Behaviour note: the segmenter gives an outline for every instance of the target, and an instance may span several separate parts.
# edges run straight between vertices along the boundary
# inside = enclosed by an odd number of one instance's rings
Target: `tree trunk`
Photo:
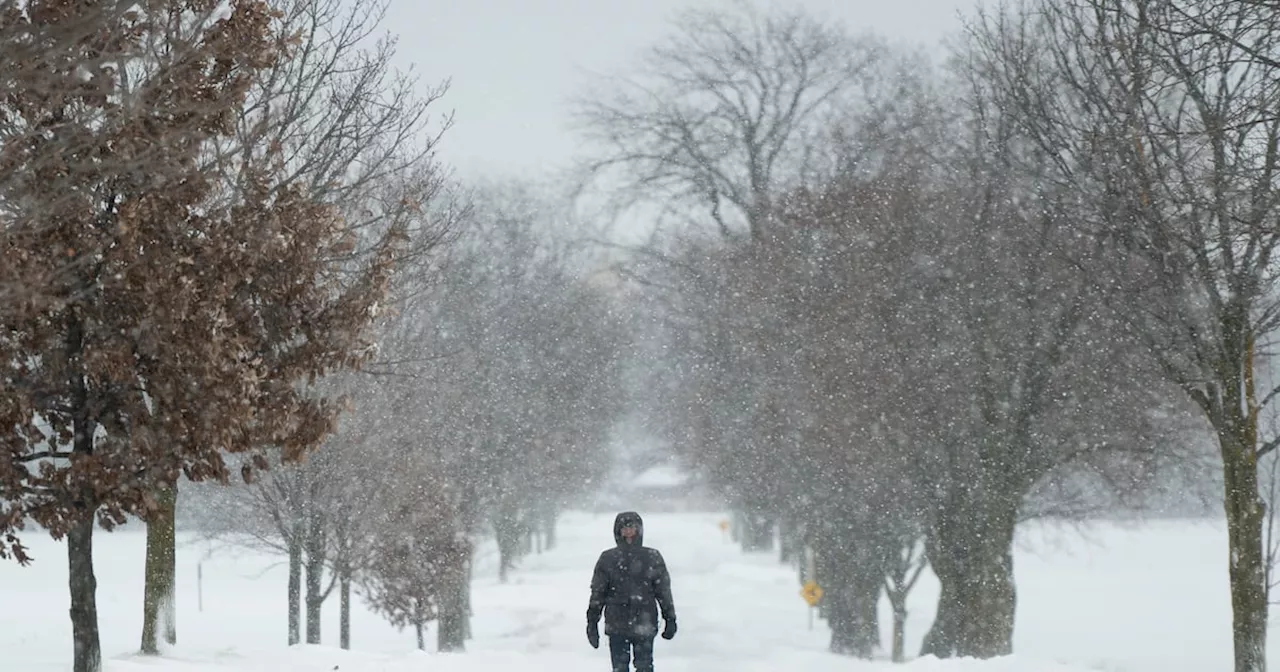
[[[96,601],[97,584],[93,563],[93,536],[97,503],[83,491],[79,503],[81,517],[67,534],[70,605],[69,613],[73,631],[73,672],[101,672],[102,660]],[[70,381],[72,392],[70,401],[74,414],[72,422],[73,459],[92,457],[95,447],[95,434],[99,423],[91,416],[89,391],[85,376],[73,364]],[[78,364],[83,352],[84,326],[77,311],[73,307],[67,321],[66,354],[68,360]]]
[[[1223,471],[1223,502],[1228,531],[1229,588],[1232,601],[1234,665],[1235,672],[1265,672],[1268,610],[1267,556],[1264,541],[1265,505],[1260,496],[1258,478],[1258,404],[1256,398],[1254,371],[1254,341],[1246,334],[1248,321],[1242,318],[1228,319],[1221,325],[1229,343],[1235,343],[1238,337],[1243,337],[1245,345],[1240,357],[1219,370],[1221,397],[1220,408],[1206,400],[1199,403],[1217,432]]]
[[[905,624],[907,616],[907,610],[904,602],[902,603],[893,605],[892,660],[895,663],[905,663]]]
[[[879,643],[879,633],[877,607],[883,580],[880,566],[863,558],[864,554],[849,546],[847,540],[837,544],[835,538],[816,551],[815,574],[821,578],[820,584],[823,590],[822,607],[823,614],[831,630],[830,651],[836,654],[870,659]]]
[[[790,564],[796,562],[799,545],[798,532],[798,526],[792,516],[784,516],[779,518],[778,525],[779,549],[779,561],[784,564]]]
[[[1233,640],[1235,659],[1234,672],[1265,672],[1268,610],[1268,602],[1263,541],[1264,504],[1259,497],[1257,482],[1256,440],[1250,440],[1251,429],[1246,426],[1243,437],[1234,437],[1229,430],[1219,432],[1224,474],[1224,505],[1229,535],[1229,576],[1233,618]]]
[[[893,619],[892,646],[892,661],[896,663],[905,662],[905,624],[908,613],[907,601],[910,594],[927,565],[927,559],[917,555],[918,540],[913,537],[903,542],[903,547],[897,557],[892,559],[885,586],[885,591],[892,609]]]
[[[856,565],[854,572],[855,614],[855,630],[858,648],[864,658],[870,659],[881,648],[878,606],[883,586],[883,567],[873,562]]]
[[[512,519],[502,516],[500,520],[494,522],[495,536],[499,554],[499,581],[505,584],[509,578],[509,572],[514,568],[515,560],[519,552],[519,526]]]
[[[806,542],[802,544],[800,551],[800,559],[796,564],[799,583],[802,585],[811,580],[817,581],[817,574],[816,569],[818,564],[818,560],[815,549]]]
[[[469,588],[465,566],[459,566],[449,572],[442,586],[438,611],[437,649],[441,652],[459,652],[465,650],[466,629],[466,599],[465,594]]]
[[[159,653],[158,639],[161,635],[168,645],[176,645],[176,615],[175,592],[176,577],[175,538],[176,488],[166,488],[156,493],[157,509],[152,513],[147,521],[143,625],[141,649],[144,654],[155,655]]]
[[[339,570],[340,628],[340,649],[350,650],[351,634],[350,630],[351,626],[350,620],[352,575],[350,564],[344,561]]]
[[[316,554],[312,554],[313,546],[308,544],[305,566],[305,577],[306,643],[311,644],[321,644],[321,609],[323,602],[323,585],[324,557],[323,552]]]
[[[289,570],[287,594],[288,602],[288,642],[290,646],[300,643],[301,639],[302,585],[302,570],[303,546],[300,531],[295,527],[293,534],[289,538],[288,542],[289,560]]]
[[[745,552],[761,552],[773,550],[774,543],[774,528],[773,521],[763,513],[748,513],[742,517],[743,530],[741,535],[742,541],[742,547]]]
[[[894,568],[893,575],[885,587],[886,594],[891,605],[893,617],[892,648],[892,661],[896,663],[905,662],[905,625],[908,613],[907,600],[925,565],[923,560],[914,565],[904,561]]]
[[[70,600],[70,617],[72,622],[74,654],[73,661],[73,672],[101,672],[102,662],[96,602],[96,579],[93,563],[93,546],[94,516],[92,511],[86,511],[83,518],[67,535]]]
[[[1002,496],[982,493],[997,491],[973,487],[966,489],[949,508],[939,513],[939,519],[927,537],[928,555],[941,586],[935,620],[925,638],[921,655],[933,655],[940,658],[957,657],[991,658],[1011,654],[1016,602],[1016,592],[1013,573],[1012,547],[1016,523],[1016,507],[1012,492]]]
[[[417,622],[415,625],[417,640],[417,646],[419,650],[425,651],[425,629],[422,622]]]
[[[503,543],[503,540],[499,539],[498,545],[499,549],[499,579],[500,583],[507,583],[509,579],[509,573],[513,566],[513,561],[512,556],[513,552],[508,544]]]
[[[472,557],[468,557],[465,566],[465,578],[464,589],[461,594],[463,599],[463,612],[465,616],[463,624],[464,634],[464,638],[468,640],[472,638],[472,634],[471,619],[472,613],[471,592],[470,588],[473,580],[473,569],[474,565]]]
[[[825,606],[826,618],[831,630],[829,650],[833,653],[840,655],[853,656],[866,659],[870,657],[870,651],[865,650],[860,639],[861,630],[857,618],[857,597],[854,588],[842,581],[832,581],[824,593],[823,602]]]
[[[545,550],[550,550],[554,549],[556,542],[556,527],[557,517],[554,511],[550,511],[546,516],[544,520]]]
[[[305,560],[304,567],[305,571],[306,643],[316,645],[321,644],[321,608],[326,597],[323,579],[327,557],[326,518],[321,508],[321,504],[313,493],[308,502],[308,514],[305,519],[306,523],[304,544]]]
[[[536,532],[535,526],[530,521],[527,517],[521,517],[517,527],[517,532],[518,548],[520,552],[520,557],[524,557],[533,553],[533,538]]]

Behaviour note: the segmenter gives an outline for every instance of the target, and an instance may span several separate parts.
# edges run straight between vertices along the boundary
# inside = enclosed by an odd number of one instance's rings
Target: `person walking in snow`
[[[665,624],[660,636],[668,640],[674,637],[677,627],[669,573],[662,555],[658,549],[643,546],[643,521],[638,513],[629,511],[617,514],[612,528],[616,546],[602,552],[595,566],[590,586],[590,597],[587,612],[587,639],[593,648],[600,647],[598,623],[603,613],[614,672],[629,672],[628,668],[633,659],[635,672],[653,672],[653,648],[660,614]]]

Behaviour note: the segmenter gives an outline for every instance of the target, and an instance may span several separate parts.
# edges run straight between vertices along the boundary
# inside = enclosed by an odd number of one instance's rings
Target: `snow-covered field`
[[[235,549],[213,549],[188,540],[179,550],[179,645],[161,659],[135,657],[141,618],[143,536],[137,529],[96,536],[101,625],[108,672],[367,672],[532,670],[598,672],[609,669],[607,652],[588,648],[583,632],[587,581],[597,553],[610,543],[612,515],[568,514],[560,521],[560,545],[553,551],[525,559],[509,584],[498,584],[491,555],[484,555],[474,591],[474,635],[465,654],[416,653],[414,633],[397,631],[360,608],[353,615],[353,652],[337,649],[337,596],[326,606],[323,647],[286,647],[285,570],[279,559]],[[906,665],[907,672],[1209,672],[1231,668],[1229,613],[1222,528],[1210,523],[1158,522],[1135,527],[1097,526],[1084,537],[1067,530],[1033,529],[1024,534],[1017,562],[1019,605],[1014,658],[989,662],[918,660]],[[663,550],[672,572],[681,630],[672,642],[657,640],[656,667],[662,672],[885,671],[902,667],[837,658],[824,652],[828,634],[820,620],[811,631],[794,573],[770,556],[743,556],[716,527],[722,516],[702,514],[646,515],[646,542]],[[63,672],[71,668],[65,560],[60,544],[31,537],[37,563],[28,569],[0,563],[0,648],[5,672]],[[927,574],[914,596],[909,623],[909,650],[916,650],[932,616],[936,585]],[[197,565],[203,572],[203,610],[198,601]]]

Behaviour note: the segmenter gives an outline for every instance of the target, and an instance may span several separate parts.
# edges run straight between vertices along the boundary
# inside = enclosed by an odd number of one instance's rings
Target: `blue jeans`
[[[612,663],[612,672],[630,672],[628,668],[633,658],[635,672],[654,672],[653,655],[654,637],[633,637],[609,635],[609,645]]]

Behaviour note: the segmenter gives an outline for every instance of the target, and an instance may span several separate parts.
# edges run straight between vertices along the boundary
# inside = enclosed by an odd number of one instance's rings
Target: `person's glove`
[[[675,619],[669,619],[665,621],[664,628],[661,634],[663,639],[670,640],[675,636],[677,629],[677,625]]]
[[[594,648],[599,648],[599,640],[598,623],[588,623],[586,631],[588,642]]]

